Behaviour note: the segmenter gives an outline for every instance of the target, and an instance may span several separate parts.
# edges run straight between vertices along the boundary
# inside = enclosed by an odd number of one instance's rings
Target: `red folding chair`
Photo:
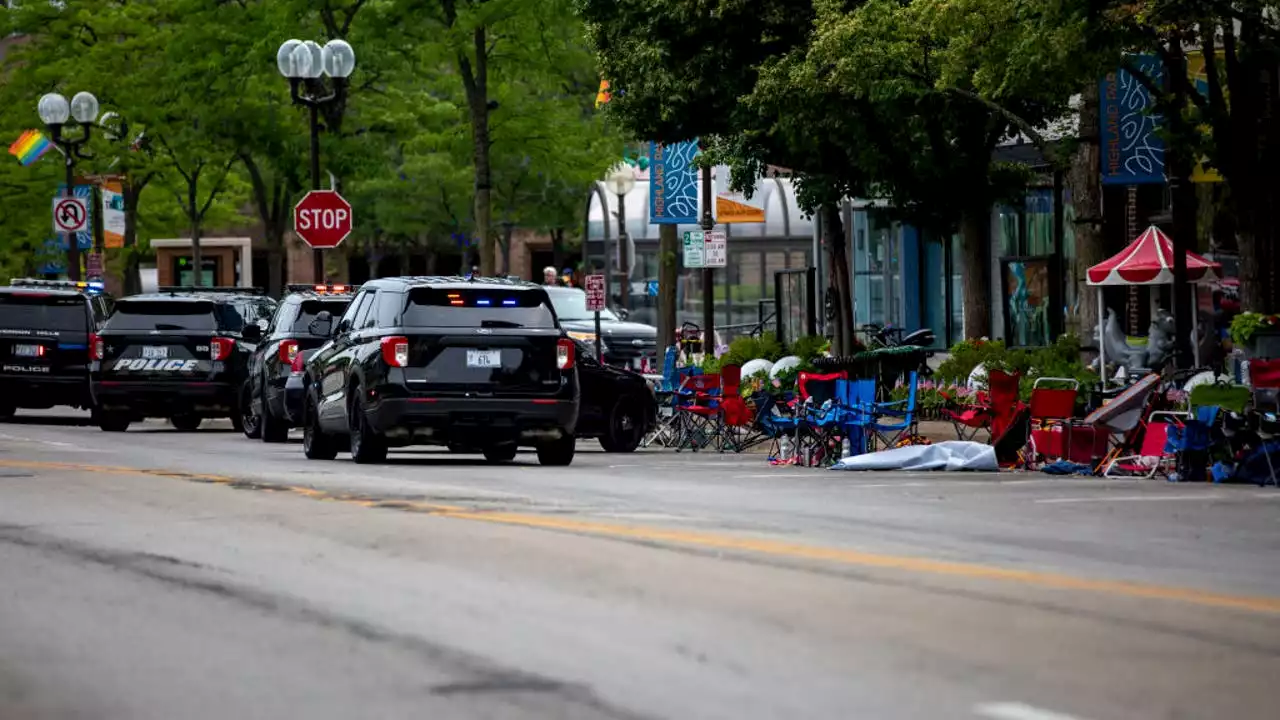
[[[696,451],[708,446],[716,441],[718,427],[722,411],[722,379],[720,374],[689,375],[681,389],[692,394],[691,401],[677,408],[681,419],[680,425],[681,431],[675,447],[677,452],[687,448]]]
[[[960,404],[946,392],[942,393],[952,406],[942,409],[942,413],[951,420],[960,440],[973,440],[979,432],[986,431],[989,443],[1003,435],[1004,431],[1013,420],[1018,402],[1021,374],[993,370],[988,373],[988,390],[978,392],[978,402],[968,405]]]
[[[1032,428],[1031,436],[1039,459],[1067,457],[1071,455],[1071,421],[1074,416],[1079,382],[1069,378],[1046,378],[1037,378],[1034,384],[1029,403]]]

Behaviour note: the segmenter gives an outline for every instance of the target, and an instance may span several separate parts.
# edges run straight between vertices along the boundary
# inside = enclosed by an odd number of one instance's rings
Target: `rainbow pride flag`
[[[26,166],[35,162],[52,147],[52,143],[38,130],[27,130],[9,147],[9,153],[17,157],[22,165]]]

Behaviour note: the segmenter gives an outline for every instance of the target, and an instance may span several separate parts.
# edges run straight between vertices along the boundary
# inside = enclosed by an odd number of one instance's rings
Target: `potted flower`
[[[1230,326],[1230,334],[1233,344],[1242,349],[1248,357],[1280,357],[1280,316],[1249,312],[1243,312],[1234,317]]]

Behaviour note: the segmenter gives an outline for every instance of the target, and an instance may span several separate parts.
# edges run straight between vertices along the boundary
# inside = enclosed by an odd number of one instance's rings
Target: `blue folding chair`
[[[916,416],[918,377],[916,372],[911,372],[908,379],[909,389],[908,398],[901,401],[882,403],[876,403],[870,410],[871,419],[869,426],[877,440],[886,448],[896,447],[904,441],[912,439],[916,434],[917,420]]]
[[[876,403],[876,383],[874,379],[840,380],[836,389],[839,412],[838,424],[843,435],[848,441],[851,455],[857,455],[868,451],[870,436],[868,430],[872,420],[871,412]]]
[[[662,447],[673,447],[680,442],[683,431],[683,419],[678,407],[693,401],[694,396],[693,392],[685,388],[688,378],[702,374],[702,370],[699,366],[677,367],[676,360],[678,353],[673,345],[667,349],[666,358],[663,368],[662,387],[654,393],[658,403],[658,421],[650,432],[641,442],[641,448],[656,445]]]

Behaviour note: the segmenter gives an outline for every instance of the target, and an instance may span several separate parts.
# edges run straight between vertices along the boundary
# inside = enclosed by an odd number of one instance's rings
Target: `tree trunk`
[[[984,209],[967,212],[962,220],[964,267],[963,295],[964,299],[964,334],[967,339],[991,338],[991,269],[989,260],[990,248],[990,214]]]
[[[495,242],[490,232],[491,218],[491,196],[492,176],[490,158],[489,100],[487,90],[487,69],[488,53],[486,28],[482,25],[473,31],[473,47],[475,55],[474,73],[467,84],[467,96],[472,122],[475,174],[475,189],[474,208],[475,230],[479,240],[480,271],[483,276],[493,276],[495,263]],[[464,75],[468,74],[469,68],[464,67]]]
[[[565,232],[565,228],[556,228],[551,232],[552,244],[552,264],[558,270],[565,267],[566,255],[566,251],[564,242]],[[541,272],[539,268],[533,268],[535,276]]]
[[[126,182],[122,188],[125,218],[124,237],[123,241],[126,253],[126,265],[123,280],[123,289],[125,296],[141,293],[140,260],[136,247],[137,225],[137,212],[141,190],[145,187],[145,183],[140,187],[132,182]]]
[[[1102,225],[1101,163],[1100,152],[1100,100],[1096,85],[1088,85],[1082,94],[1082,102],[1079,112],[1079,127],[1080,143],[1072,162],[1068,180],[1075,216],[1076,261],[1079,271],[1078,319],[1082,345],[1093,345],[1086,339],[1094,336],[1102,309],[1098,304],[1098,295],[1095,289],[1087,285],[1085,271],[1106,259]]]
[[[192,284],[198,287],[203,286],[201,239],[201,219],[197,214],[192,218],[191,231],[192,255],[194,268]],[[217,286],[217,277],[214,283]]]
[[[284,296],[284,254],[281,241],[268,239],[268,252],[267,256],[268,274],[268,292],[271,297],[278,298]]]
[[[839,204],[829,204],[822,207],[822,232],[829,256],[828,273],[831,287],[835,290],[836,301],[835,326],[833,330],[833,353],[837,355],[851,355],[854,351],[854,324],[851,285],[845,235]]]
[[[659,256],[658,337],[658,349],[660,362],[665,362],[666,347],[676,344],[675,338],[678,327],[677,322],[678,245],[678,226],[671,224],[660,224],[659,229]],[[665,367],[660,370],[665,372]]]

